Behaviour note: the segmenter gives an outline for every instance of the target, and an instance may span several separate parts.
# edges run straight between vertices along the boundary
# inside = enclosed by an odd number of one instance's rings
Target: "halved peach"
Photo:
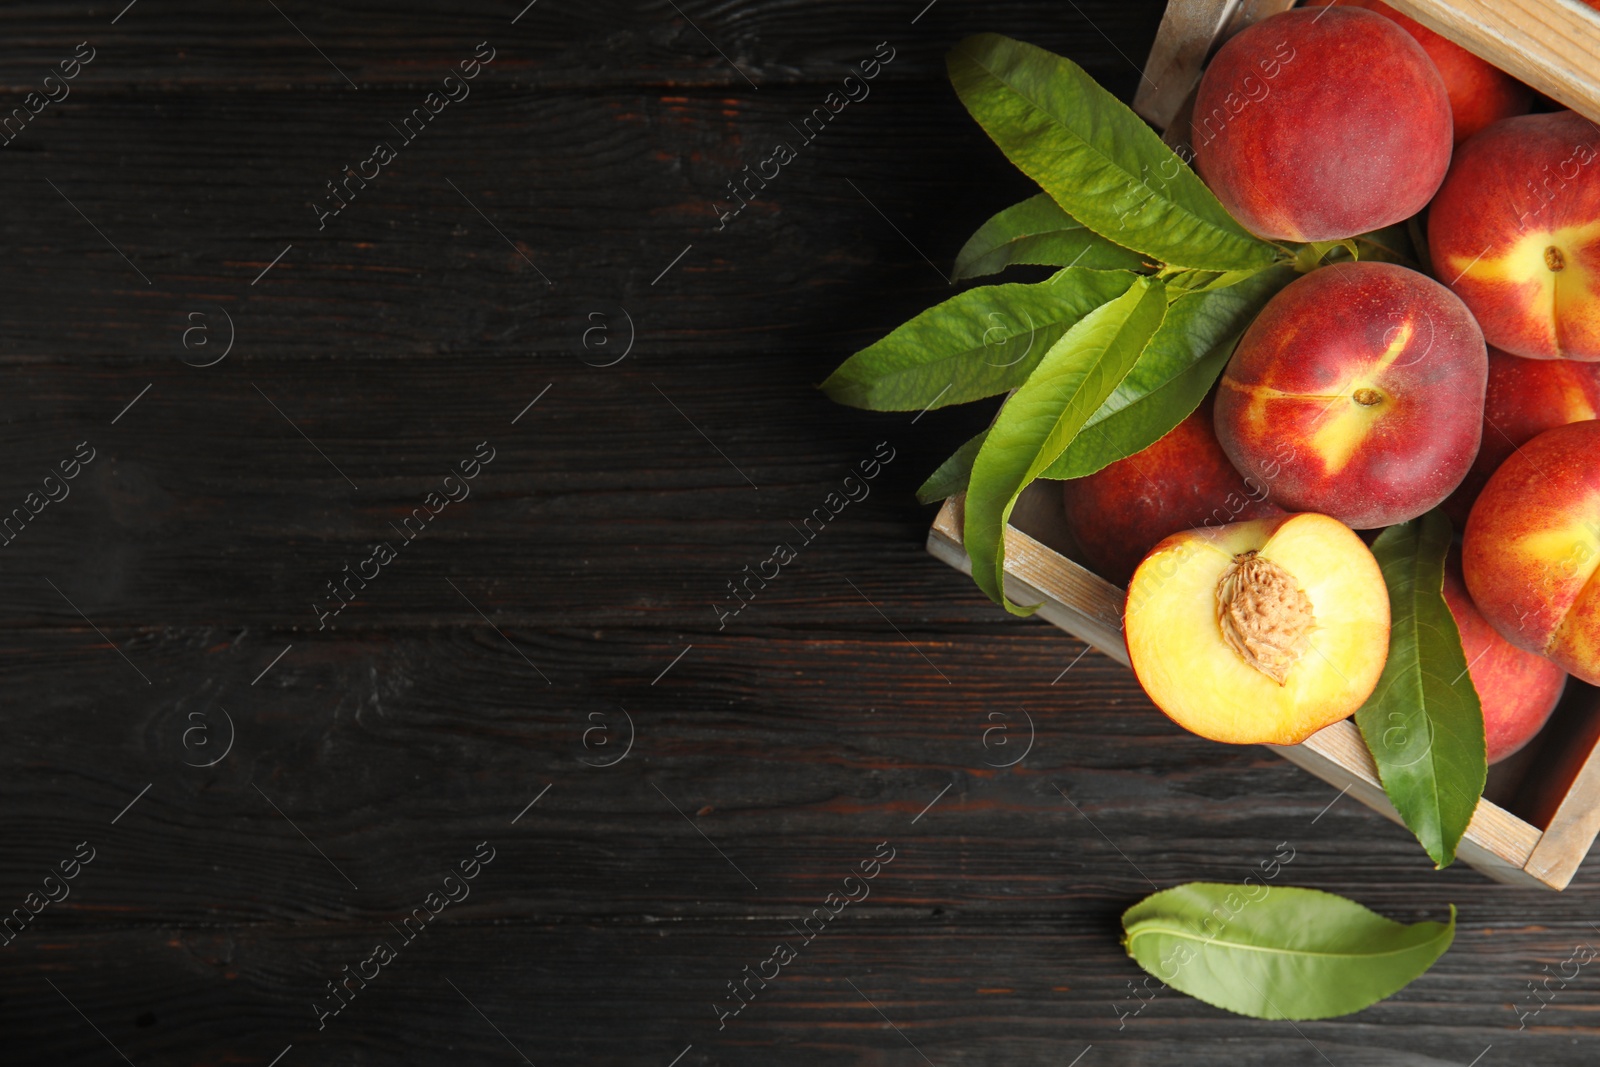
[[[1370,550],[1354,532],[1337,520],[1316,513],[1299,513],[1174,534],[1157,545],[1135,573],[1128,590],[1125,633],[1132,667],[1150,699],[1179,725],[1203,737],[1230,743],[1294,744],[1357,710],[1376,687],[1387,657],[1390,626],[1389,598],[1382,573]]]

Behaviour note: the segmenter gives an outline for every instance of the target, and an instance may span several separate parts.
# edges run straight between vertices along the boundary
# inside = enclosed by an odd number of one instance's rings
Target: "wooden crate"
[[[1600,122],[1600,14],[1578,0],[1384,0],[1392,6],[1561,103]],[[1293,0],[1170,0],[1133,104],[1135,110],[1161,130],[1172,126],[1192,96],[1205,62],[1229,36],[1258,20],[1294,6]]]
[[[1569,883],[1600,831],[1600,690],[1573,681],[1550,723],[1524,751],[1491,769],[1489,783],[1458,851],[1460,859],[1499,882],[1561,890]],[[1390,4],[1564,104],[1600,122],[1600,15],[1575,0],[1387,0]],[[1125,665],[1129,664],[1122,629],[1123,590],[1079,565],[1064,522],[1062,495],[1056,482],[1040,482],[1028,487],[1015,509],[1006,536],[1008,589],[1019,602],[1043,603],[1038,615]],[[1133,107],[1160,129],[1187,127],[1187,113],[1204,63],[1226,37],[1251,23],[1294,5],[1286,0],[1170,0]],[[1373,761],[1352,719],[1329,726],[1299,745],[1267,747],[1393,820],[1401,821],[1382,791]],[[926,543],[932,555],[969,575],[972,566],[962,544],[962,497],[944,502]]]

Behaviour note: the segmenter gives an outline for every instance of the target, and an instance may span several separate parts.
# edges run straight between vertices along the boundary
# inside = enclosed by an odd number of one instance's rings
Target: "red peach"
[[[1286,509],[1322,512],[1356,529],[1371,529],[1415,518],[1441,502],[1462,481],[1479,449],[1487,366],[1483,337],[1465,306],[1440,284],[1415,271],[1387,263],[1361,262],[1322,267],[1292,282],[1268,302],[1235,349],[1217,392],[1215,426],[1222,447],[1237,468],[1250,471],[1269,463],[1274,499]]]
[[[1516,356],[1600,361],[1600,165],[1600,131],[1585,117],[1567,111],[1514,117],[1494,123],[1462,145],[1428,215],[1429,242],[1434,270],[1472,309],[1489,343]]]
[[[1490,347],[1488,351],[1488,377],[1480,452],[1467,476],[1443,506],[1458,529],[1464,525],[1474,501],[1491,475],[1515,449],[1546,430],[1561,425],[1600,417],[1600,365],[1564,360],[1534,360],[1519,358]]]
[[[1453,118],[1454,141],[1457,145],[1490,123],[1503,118],[1526,113],[1531,106],[1532,92],[1529,87],[1447,38],[1431,30],[1379,0],[1311,0],[1304,6],[1315,7],[1333,4],[1365,8],[1391,19],[1417,41],[1436,65],[1445,84]]]
[[[1545,656],[1589,684],[1600,684],[1600,584],[1592,581],[1600,565],[1600,451],[1600,421],[1590,420],[1549,429],[1522,446],[1489,479],[1472,510],[1464,532],[1462,558],[1466,586],[1481,613],[1504,638],[1516,646]]]
[[[1564,691],[1567,675],[1562,669],[1540,655],[1518,648],[1500,636],[1474,605],[1462,580],[1458,553],[1452,551],[1445,572],[1443,594],[1459,632],[1471,679],[1483,710],[1488,763],[1495,763],[1519,751],[1543,727]]]
[[[1105,579],[1124,586],[1148,550],[1169,535],[1204,525],[1220,525],[1282,513],[1265,498],[1271,489],[1260,480],[1244,478],[1225,456],[1215,437],[1209,404],[1204,404],[1154,444],[1093,474],[1062,483],[1067,526],[1080,548],[1086,564]]]
[[[1428,204],[1447,172],[1453,143],[1451,105],[1440,73],[1421,46],[1392,20],[1358,8],[1340,7],[1317,10],[1295,9],[1266,18],[1229,39],[1210,62],[1200,82],[1190,129],[1198,171],[1237,221],[1265,238],[1303,242],[1342,239],[1405,220]]]

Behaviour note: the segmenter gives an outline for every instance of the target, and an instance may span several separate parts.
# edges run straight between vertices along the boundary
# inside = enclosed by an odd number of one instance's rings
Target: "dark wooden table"
[[[1152,709],[1126,672],[1043,623],[1011,620],[921,549],[929,518],[911,490],[988,412],[882,416],[835,408],[812,387],[843,357],[948,291],[939,273],[983,217],[1029,192],[953,100],[941,56],[963,34],[996,29],[1068,54],[1126,98],[1160,17],[1160,2],[572,2],[478,5],[113,2],[7,4],[0,12],[5,108],[56,95],[3,146],[4,458],[0,510],[37,508],[0,550],[6,700],[0,910],[41,908],[0,950],[0,1061],[7,1065],[746,1064],[1545,1064],[1593,1062],[1600,971],[1528,992],[1597,933],[1592,863],[1564,895],[1505,889],[1460,866],[1436,874],[1409,835],[1260,748],[1225,748],[1182,733]],[[1144,987],[1119,945],[1119,913],[1157,886],[1238,878],[1287,850],[1286,881],[1341,892],[1406,922],[1462,909],[1457,946],[1425,977],[1389,1001],[1338,1022],[1264,1024]],[[882,41],[895,56],[879,76],[734,219],[717,228],[725,183],[757,164]],[[893,457],[860,500],[802,545],[793,526],[875,451]],[[782,541],[798,556],[734,617],[717,606]],[[840,894],[869,892],[807,938],[799,924]],[[475,55],[494,57],[469,82],[443,80]],[[43,80],[78,55],[74,80]]]

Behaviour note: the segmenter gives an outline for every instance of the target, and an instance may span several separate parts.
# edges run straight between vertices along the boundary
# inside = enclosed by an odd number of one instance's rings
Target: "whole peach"
[[[1484,721],[1488,763],[1495,763],[1519,751],[1545,724],[1564,691],[1567,675],[1562,669],[1544,657],[1513,645],[1502,637],[1479,612],[1462,581],[1459,555],[1453,551],[1446,568],[1442,593],[1458,629],[1472,683],[1480,699]]]
[[[1200,82],[1191,125],[1191,141],[1200,174],[1231,214],[1248,229],[1266,238],[1296,241],[1338,240],[1399,222],[1422,210],[1437,190],[1449,165],[1453,140],[1451,107],[1443,79],[1422,46],[1390,19],[1358,8],[1295,9],[1266,18],[1232,37],[1211,60]]]
[[[1443,506],[1458,529],[1464,525],[1472,506],[1491,474],[1520,446],[1546,430],[1561,425],[1600,417],[1600,365],[1564,360],[1533,360],[1512,356],[1492,347],[1488,348],[1488,378],[1480,449],[1469,473]]]
[[[1477,325],[1463,303],[1431,278],[1396,265],[1363,261],[1319,268],[1291,283],[1271,299],[1241,339],[1223,375],[1216,399],[1215,424],[1221,446],[1237,468],[1268,473],[1275,501],[1286,509],[1322,512],[1356,529],[1371,529],[1415,518],[1441,502],[1462,481],[1479,449],[1487,369],[1486,348]]]
[[[1140,561],[1155,544],[1172,533],[1206,525],[1219,525],[1282,513],[1266,499],[1271,489],[1260,479],[1244,478],[1227,458],[1214,435],[1210,405],[1204,404],[1154,444],[1093,474],[1062,483],[1067,525],[1091,570],[1115,584],[1125,585]]]
[[[1600,421],[1589,420],[1547,430],[1519,448],[1489,479],[1472,510],[1464,532],[1462,558],[1466,586],[1481,613],[1504,638],[1516,646],[1545,656],[1570,673],[1591,684],[1600,684],[1600,584],[1592,581],[1600,563]]]
[[[1435,271],[1472,309],[1489,343],[1523,358],[1600,360],[1600,164],[1600,131],[1585,117],[1566,111],[1513,117],[1492,124],[1462,145],[1428,214],[1429,245]]]
[[[1453,118],[1454,141],[1457,145],[1493,121],[1528,112],[1533,94],[1529,87],[1447,38],[1431,30],[1379,0],[1309,0],[1306,7],[1318,7],[1332,4],[1365,8],[1391,19],[1418,42],[1438,69],[1446,87]]]

